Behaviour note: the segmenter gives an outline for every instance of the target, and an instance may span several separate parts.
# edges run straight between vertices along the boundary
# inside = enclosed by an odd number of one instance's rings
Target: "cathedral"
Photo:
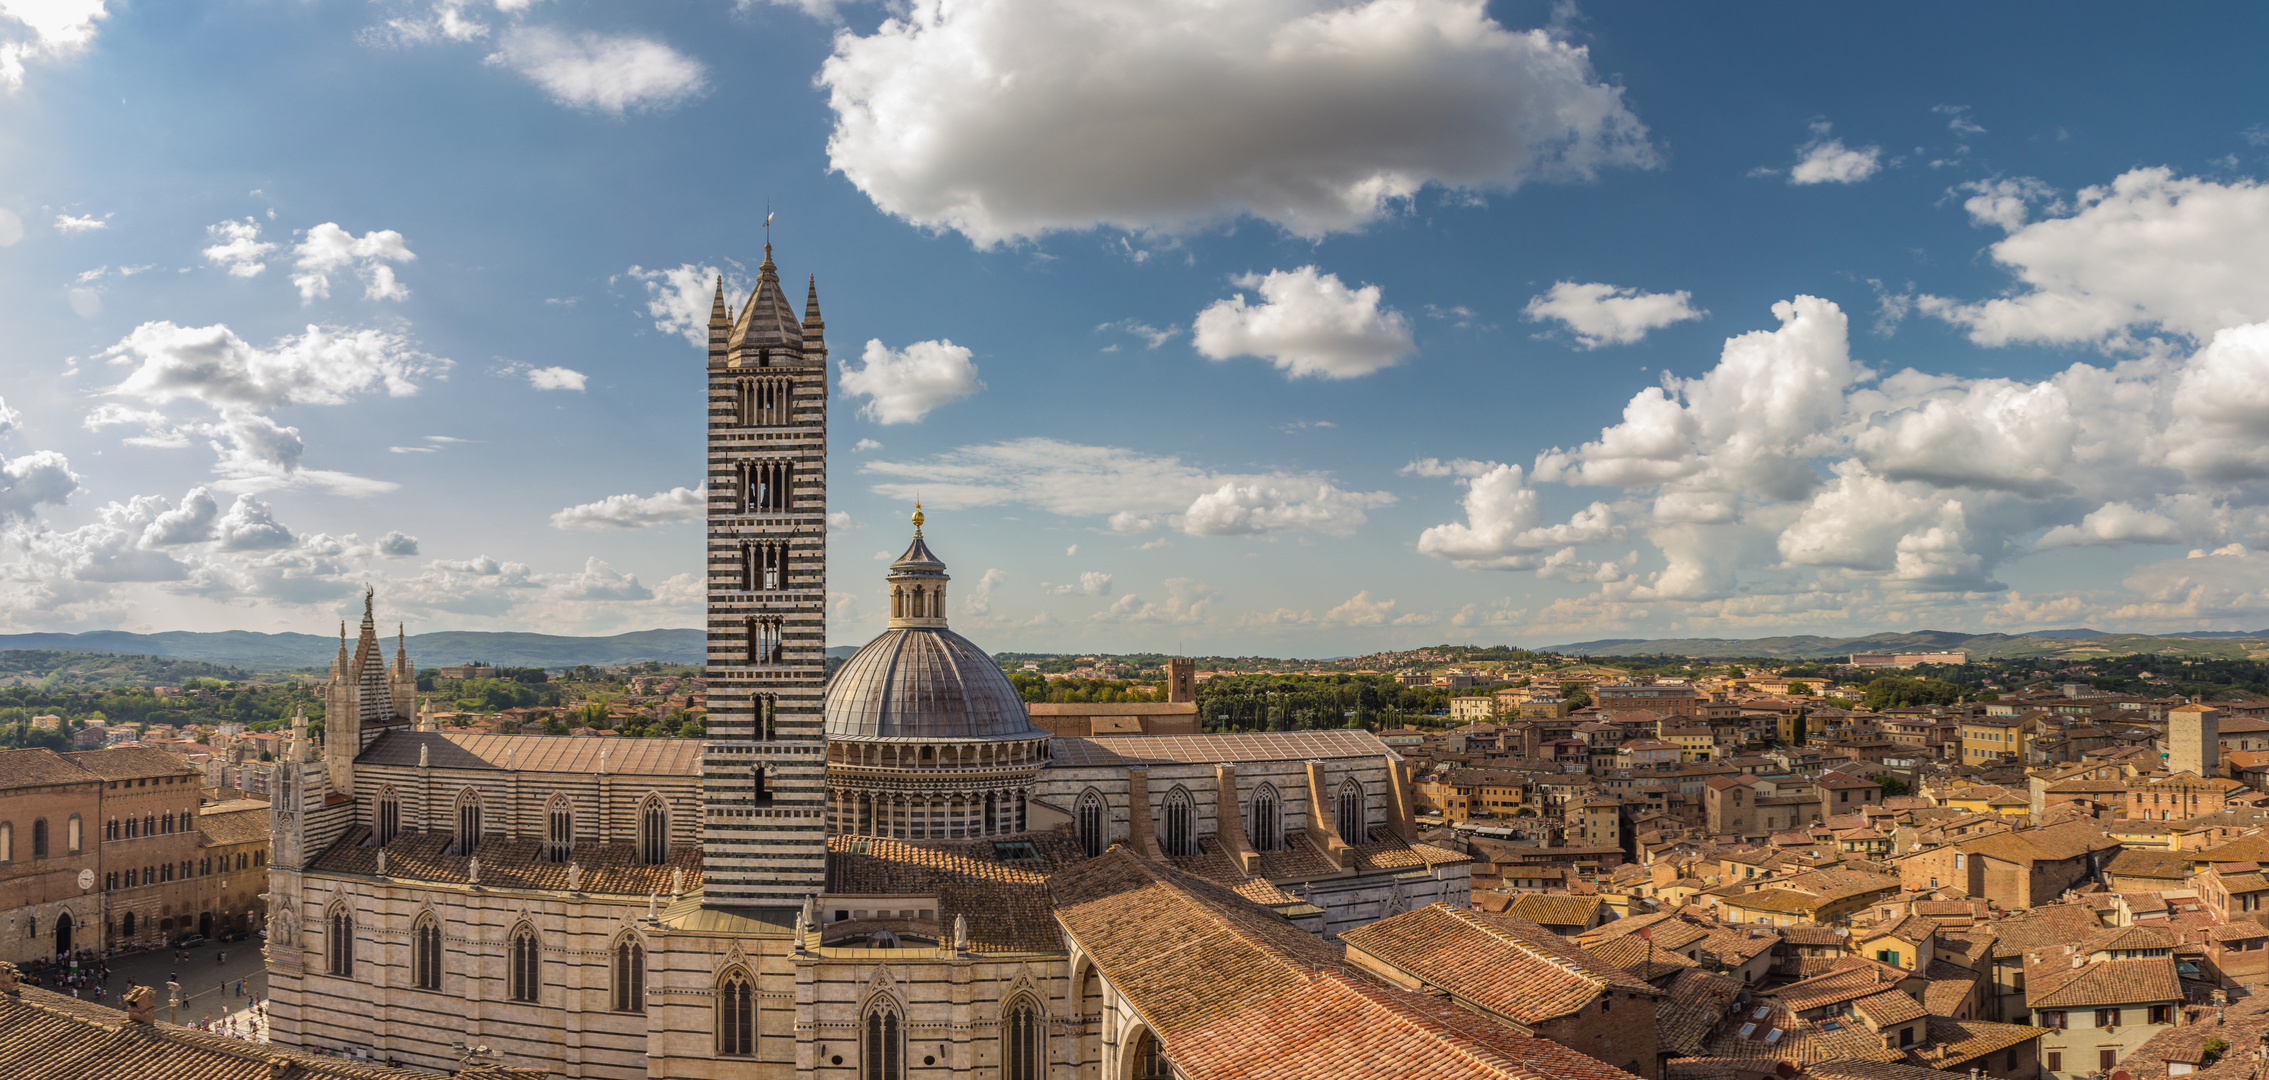
[[[1346,968],[1337,935],[1428,903],[1469,904],[1467,857],[1417,842],[1405,762],[1367,731],[1062,735],[1037,727],[999,666],[947,623],[950,576],[914,514],[908,547],[888,568],[889,628],[826,677],[827,352],[815,281],[797,317],[767,247],[757,287],[736,318],[716,292],[707,361],[707,723],[700,741],[443,733],[418,715],[412,666],[399,637],[388,662],[368,594],[358,642],[333,661],[320,741],[298,720],[273,792],[268,967],[273,1041],[447,1072],[490,1060],[571,1077],[1145,1080],[1236,1071],[1192,1063],[1280,1059],[1286,1049],[1242,1042],[1224,1018],[1274,1009],[1321,1029],[1282,1036],[1327,1057],[1352,1030],[1409,1042],[1409,1052],[1485,1061],[1507,1038]],[[1190,670],[1179,662],[1168,681],[1186,697]]]

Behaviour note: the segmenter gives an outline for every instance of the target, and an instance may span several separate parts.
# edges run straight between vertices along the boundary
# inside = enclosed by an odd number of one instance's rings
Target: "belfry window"
[[[1108,846],[1107,822],[1104,801],[1099,792],[1089,789],[1081,795],[1076,805],[1075,813],[1079,842],[1084,853],[1091,858],[1100,856]]]
[[[717,997],[717,1038],[718,1054],[725,1056],[753,1056],[755,1045],[755,1001],[752,982],[740,969],[734,968],[720,982]]]
[[[878,998],[870,1005],[863,1022],[862,1041],[860,1057],[860,1080],[905,1080],[904,1022],[895,1002],[885,998]]]

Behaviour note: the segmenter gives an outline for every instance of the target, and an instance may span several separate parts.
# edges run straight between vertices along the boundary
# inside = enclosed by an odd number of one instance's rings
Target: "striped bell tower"
[[[707,675],[709,715],[703,762],[704,901],[711,906],[797,907],[824,888],[826,866],[823,710],[826,576],[826,350],[814,279],[800,324],[784,295],[768,242],[757,286],[737,319],[729,319],[720,278],[713,307],[708,362]]]

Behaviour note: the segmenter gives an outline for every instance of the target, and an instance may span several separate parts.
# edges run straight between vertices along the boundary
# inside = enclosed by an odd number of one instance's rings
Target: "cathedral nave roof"
[[[703,880],[701,851],[697,845],[674,845],[663,864],[641,863],[634,843],[576,842],[567,861],[549,862],[542,840],[493,834],[485,834],[472,853],[480,862],[480,886],[494,888],[569,891],[571,862],[581,868],[581,893],[645,896],[656,894],[672,896],[673,870],[683,872],[678,881],[688,891],[699,887]],[[451,884],[470,884],[470,857],[447,853],[454,838],[450,832],[403,832],[385,847],[388,878]],[[377,875],[379,847],[369,845],[371,829],[356,825],[312,862],[315,871]]]
[[[651,739],[423,732],[398,729],[385,732],[355,760],[360,765],[419,766],[421,748],[427,749],[429,767],[455,769],[511,769],[522,772],[699,777],[702,741],[691,739]]]
[[[1103,767],[1168,763],[1209,764],[1227,762],[1301,761],[1324,758],[1383,757],[1393,752],[1371,732],[1348,730],[1234,733],[1188,735],[1060,736],[1051,740],[1052,765],[1061,768]]]
[[[1060,834],[1024,834],[1013,837],[987,840],[913,842],[854,836],[829,837],[829,891],[852,894],[938,895],[940,926],[951,927],[956,915],[967,917],[972,953],[1061,953],[1065,947],[1050,906],[1049,874],[1083,861],[1076,842]],[[1027,844],[1031,859],[1004,860],[1002,850],[1025,852]]]

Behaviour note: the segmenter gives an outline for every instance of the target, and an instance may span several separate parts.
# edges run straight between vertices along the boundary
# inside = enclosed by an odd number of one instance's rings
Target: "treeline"
[[[19,649],[0,651],[0,675],[39,678],[43,690],[69,687],[92,688],[126,685],[180,685],[201,678],[235,682],[251,677],[245,670],[201,661],[136,654]]]
[[[1207,731],[1288,731],[1362,727],[1373,729],[1428,722],[1447,709],[1450,692],[1443,688],[1399,686],[1392,676],[1339,674],[1324,676],[1219,676],[1198,685],[1199,714]]]

